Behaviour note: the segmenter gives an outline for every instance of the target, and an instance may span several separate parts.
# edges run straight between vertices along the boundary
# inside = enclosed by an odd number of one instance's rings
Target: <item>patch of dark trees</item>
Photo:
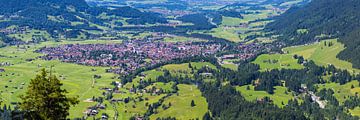
[[[224,11],[220,11],[219,13],[224,16],[227,17],[231,17],[243,19],[244,18],[241,14],[240,12],[228,10],[222,10]]]
[[[223,86],[216,86],[216,84],[209,84],[205,83],[200,85],[199,88],[202,92],[208,103],[208,106],[212,116],[208,113],[204,116],[203,120],[224,119],[254,119],[300,119],[305,120],[306,118],[301,111],[299,111],[288,109],[281,109],[271,104],[267,103],[269,101],[265,101],[262,103],[250,102],[245,100],[245,99],[236,89],[229,85]]]
[[[132,18],[125,21],[129,23],[132,24],[139,25],[149,23],[149,24],[162,23],[167,23],[167,19],[163,17],[159,14],[150,12],[144,12],[134,8],[128,6],[124,7],[120,7],[113,10],[111,10],[107,13],[110,15],[114,15],[128,18]]]
[[[196,14],[185,15],[179,18],[176,18],[179,20],[183,22],[192,23],[195,25],[189,26],[188,27],[194,30],[208,30],[216,27],[216,25],[211,24],[209,19],[206,15],[207,14],[200,13]]]
[[[8,37],[8,36],[3,33],[0,33],[0,40],[6,44],[9,45],[15,45],[24,44],[24,42],[15,38]],[[0,47],[6,46],[4,45],[0,45]]]

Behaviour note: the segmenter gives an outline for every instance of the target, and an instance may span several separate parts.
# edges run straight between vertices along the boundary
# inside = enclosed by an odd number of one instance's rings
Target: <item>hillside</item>
[[[110,9],[101,7],[90,7],[85,0],[28,0],[24,1],[18,0],[0,0],[0,4],[4,6],[0,8],[0,32],[6,35],[1,37],[4,43],[9,44],[13,44],[14,41],[33,42],[46,41],[54,38],[56,39],[69,38],[78,39],[76,38],[85,39],[92,37],[102,36],[96,33],[111,29],[113,27],[118,27],[125,24],[140,25],[162,23],[167,23],[167,20],[158,14],[150,12],[146,12],[130,7],[119,7],[114,9]],[[24,32],[28,33],[35,30],[45,34],[35,34],[23,35]],[[34,40],[34,36],[41,36],[41,40]]]
[[[89,120],[177,120],[326,120],[360,120],[360,69],[354,68],[360,61],[357,57],[360,33],[360,15],[358,15],[358,1],[352,0],[148,0],[0,0],[0,24],[0,120],[25,119],[55,120],[60,119]],[[67,100],[72,106],[64,104]],[[58,109],[57,105],[66,105]]]
[[[360,44],[359,43],[357,37],[358,32],[353,32],[360,30],[360,15],[358,11],[360,11],[360,1],[356,0],[313,0],[312,2],[304,6],[300,7],[296,7],[292,8],[282,15],[276,18],[275,17],[275,22],[269,24],[266,28],[267,30],[274,31],[278,34],[282,35],[281,39],[290,45],[304,44],[328,38],[335,38],[340,37],[340,42],[344,43],[346,48],[338,57],[342,59],[353,63],[353,67],[360,68],[359,55],[354,55],[349,53],[359,53],[360,49],[356,47]]]

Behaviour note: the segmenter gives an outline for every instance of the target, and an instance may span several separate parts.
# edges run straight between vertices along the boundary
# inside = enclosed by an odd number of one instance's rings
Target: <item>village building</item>
[[[199,75],[203,76],[204,77],[212,77],[214,75],[211,73],[200,73]]]
[[[0,67],[0,72],[5,72],[5,69],[1,68]]]

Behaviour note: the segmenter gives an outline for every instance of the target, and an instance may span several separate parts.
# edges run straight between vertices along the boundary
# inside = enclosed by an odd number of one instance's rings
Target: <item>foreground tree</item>
[[[27,119],[46,120],[60,120],[65,119],[69,115],[69,111],[70,105],[75,105],[79,103],[78,98],[70,97],[66,96],[67,91],[61,88],[62,84],[58,78],[50,73],[50,75],[48,75],[45,69],[42,69],[40,74],[36,75],[35,79],[32,79],[28,87],[27,91],[25,95],[21,96],[22,101],[20,105],[21,110],[25,111],[25,116]]]

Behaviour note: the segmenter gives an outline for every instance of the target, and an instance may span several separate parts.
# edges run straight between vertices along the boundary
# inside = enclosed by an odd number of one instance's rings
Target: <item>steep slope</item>
[[[340,38],[340,42],[344,43],[347,49],[342,52],[338,57],[345,60],[349,61],[353,63],[353,67],[360,68],[360,60],[359,62],[360,55],[353,53],[360,53],[360,49],[358,48],[360,41],[358,33],[354,32],[360,29],[360,0],[314,0],[307,5],[300,7],[292,8],[282,15],[274,19],[277,20],[266,27],[267,30],[274,31],[278,34],[283,35],[279,38],[290,45],[303,44],[308,43],[327,38]]]

